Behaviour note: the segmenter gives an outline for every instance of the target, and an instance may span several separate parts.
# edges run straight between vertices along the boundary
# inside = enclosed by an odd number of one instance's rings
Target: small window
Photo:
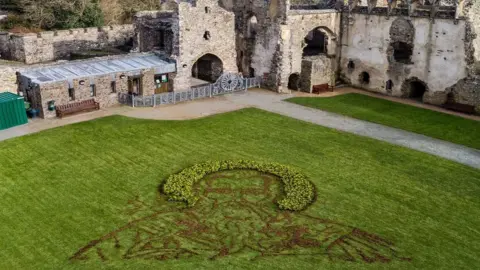
[[[204,35],[203,36],[205,40],[209,40],[211,36],[210,37],[210,32],[209,31],[205,31]]]
[[[116,93],[116,83],[117,82],[113,81],[111,83],[111,93]]]
[[[69,88],[68,91],[69,99],[70,101],[74,101],[75,99],[75,93],[74,88]]]
[[[96,87],[95,85],[91,85],[90,88],[90,97],[95,97],[96,95]]]
[[[351,59],[348,63],[347,67],[350,71],[351,70],[355,69],[355,65],[353,61]]]
[[[362,84],[369,84],[370,82],[370,74],[367,72],[362,72],[359,76],[359,82]]]
[[[392,80],[388,80],[386,83],[386,90],[392,90],[393,86],[393,84]]]
[[[164,83],[168,83],[169,79],[168,81],[168,75],[166,74],[162,74],[164,75],[159,75],[155,76],[155,84],[157,88],[161,87],[161,84]]]
[[[209,7],[205,7],[205,13],[208,13],[206,14],[210,13],[210,8]]]

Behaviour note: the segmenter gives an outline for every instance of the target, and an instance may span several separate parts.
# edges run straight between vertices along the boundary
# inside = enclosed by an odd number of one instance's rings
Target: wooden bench
[[[67,115],[71,115],[82,112],[86,112],[100,109],[99,103],[97,102],[93,99],[89,99],[89,100],[66,104],[67,105],[60,105],[56,106],[56,111],[57,117],[62,118]]]
[[[329,91],[333,92],[334,87],[329,85],[330,84],[321,84],[319,85],[314,85],[312,88],[312,93],[317,94],[318,94]]]
[[[455,111],[470,114],[475,114],[475,106],[471,105],[464,104],[460,103],[452,102],[453,101],[448,101],[444,104],[444,108]]]

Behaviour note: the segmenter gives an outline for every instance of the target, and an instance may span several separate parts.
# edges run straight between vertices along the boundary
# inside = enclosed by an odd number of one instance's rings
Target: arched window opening
[[[394,85],[392,80],[388,80],[386,83],[386,87],[385,87],[387,91],[387,92],[391,92],[391,89],[392,91]]]
[[[350,70],[354,70],[355,68],[355,62],[354,64],[353,60],[349,60],[348,65],[347,63],[347,68]]]
[[[362,84],[369,84],[370,82],[370,74],[367,72],[362,72],[359,76],[359,82]]]
[[[318,28],[316,28],[308,33],[307,35],[304,39],[304,41],[306,45],[303,50],[303,56],[313,56],[322,54],[326,54],[327,52],[328,37]]]
[[[251,38],[255,38],[257,34],[258,28],[257,30],[258,24],[258,22],[256,16],[252,15],[248,20],[247,29],[248,33],[248,37]]]
[[[404,42],[395,42],[391,45],[393,48],[393,56],[396,62],[407,64],[411,64],[411,58],[413,53],[413,49],[412,46]]]

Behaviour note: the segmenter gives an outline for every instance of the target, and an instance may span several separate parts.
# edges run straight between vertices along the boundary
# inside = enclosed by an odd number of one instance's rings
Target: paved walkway
[[[299,94],[279,95],[269,91],[259,90],[251,91],[191,102],[154,108],[144,108],[116,107],[105,110],[74,116],[63,119],[47,120],[38,119],[26,125],[6,130],[0,132],[0,141],[7,139],[24,135],[55,127],[78,122],[86,121],[100,117],[117,114],[131,117],[153,119],[178,120],[191,119],[236,110],[247,107],[254,107],[327,127],[372,138],[428,153],[480,169],[480,151],[474,149],[421,135],[335,114],[282,101],[295,95],[307,95]]]

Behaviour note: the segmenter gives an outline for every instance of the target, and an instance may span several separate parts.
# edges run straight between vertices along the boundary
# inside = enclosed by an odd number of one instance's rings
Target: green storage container
[[[28,123],[24,102],[24,98],[18,95],[9,92],[0,93],[0,130],[1,130]]]

